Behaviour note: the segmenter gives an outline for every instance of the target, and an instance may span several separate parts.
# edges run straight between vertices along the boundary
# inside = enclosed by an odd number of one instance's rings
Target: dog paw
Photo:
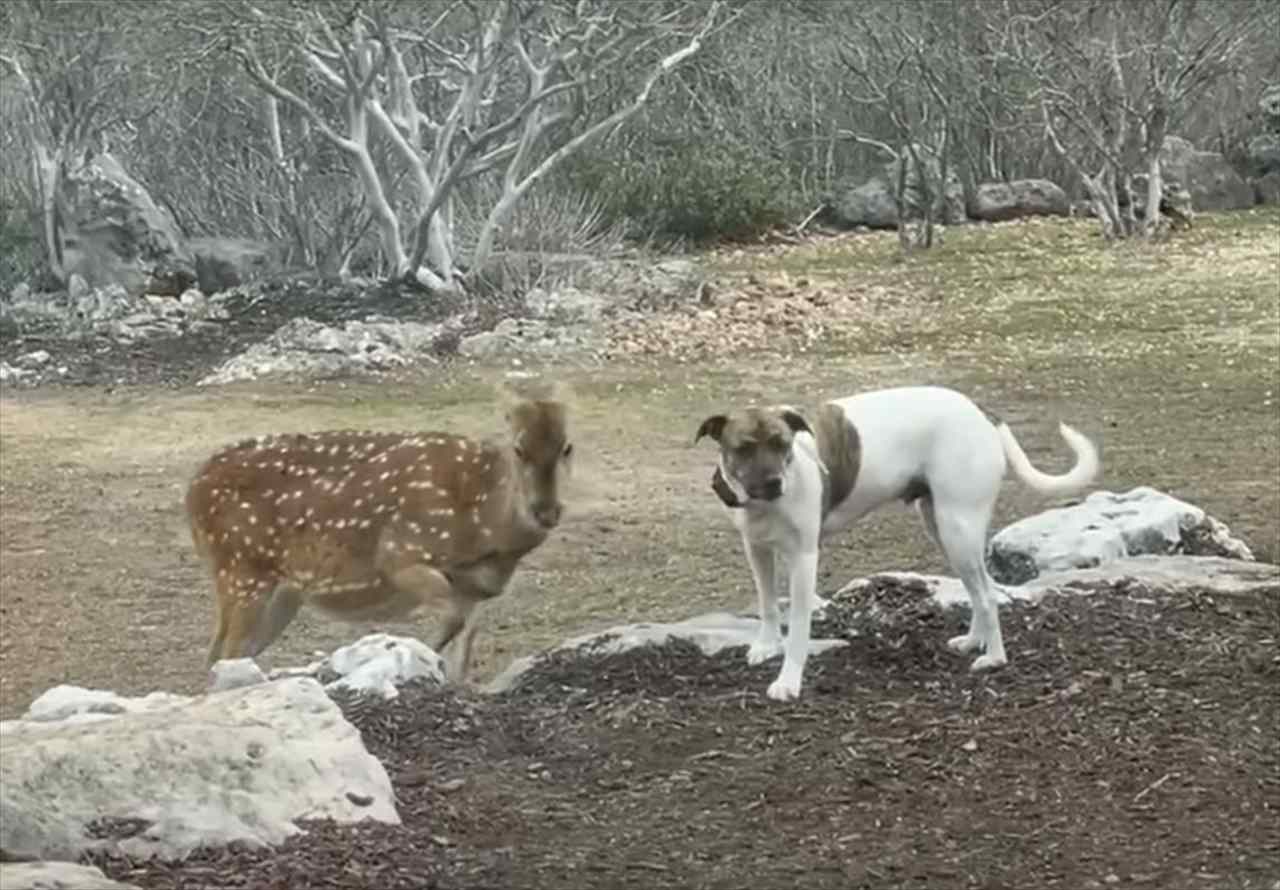
[[[801,684],[800,678],[779,676],[768,688],[767,695],[770,699],[781,702],[794,701],[799,697]]]
[[[970,670],[976,672],[1002,667],[1007,663],[1007,658],[1004,653],[992,653],[988,652],[975,659],[971,665]]]
[[[811,613],[818,616],[822,615],[830,604],[830,600],[815,595],[810,598],[810,607]]]
[[[768,638],[754,640],[747,650],[747,661],[749,665],[755,666],[763,663],[782,654],[783,650],[783,641],[779,638]]]
[[[947,643],[947,647],[954,652],[961,654],[971,652],[984,647],[982,640],[976,636],[968,634],[964,634],[950,638]]]

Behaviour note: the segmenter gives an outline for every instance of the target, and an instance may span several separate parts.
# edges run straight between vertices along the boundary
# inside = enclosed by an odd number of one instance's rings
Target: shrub
[[[612,220],[625,222],[631,235],[667,240],[685,240],[701,243],[717,239],[736,240],[754,236],[782,222],[787,216],[787,174],[783,163],[733,144],[709,141],[691,137],[640,158],[620,158],[609,155],[607,147],[580,160],[569,174],[576,187],[597,195],[603,201],[605,214]]]

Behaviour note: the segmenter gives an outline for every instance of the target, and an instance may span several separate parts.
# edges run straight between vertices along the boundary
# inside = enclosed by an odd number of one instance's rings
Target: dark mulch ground
[[[12,363],[17,356],[42,348],[51,354],[50,370],[60,365],[68,367],[67,375],[43,374],[42,384],[67,386],[166,385],[179,386],[192,384],[228,359],[269,336],[286,323],[301,316],[332,326],[373,316],[403,321],[436,322],[458,313],[470,314],[463,335],[491,328],[515,308],[494,297],[479,299],[431,295],[390,282],[371,287],[348,283],[284,278],[239,289],[224,302],[231,318],[216,323],[216,330],[186,332],[180,336],[158,336],[127,343],[102,334],[71,341],[52,328],[31,327],[0,330],[0,360]],[[440,355],[450,355],[456,348],[456,339],[439,343]]]
[[[1268,597],[1189,596],[1173,601],[1131,590],[1057,599],[1005,612],[1010,666],[991,676],[971,676],[941,642],[963,626],[963,611],[940,615],[909,589],[879,589],[820,630],[850,635],[851,647],[811,662],[803,701],[782,707],[762,695],[778,664],[749,669],[740,649],[709,660],[687,645],[652,648],[596,659],[556,658],[514,693],[492,700],[412,687],[396,703],[342,702],[397,785],[403,826],[308,824],[309,833],[273,851],[202,850],[183,864],[101,862],[111,876],[149,888],[494,887],[1031,887],[1272,888],[1280,877],[1280,760],[1276,742],[1280,589]]]

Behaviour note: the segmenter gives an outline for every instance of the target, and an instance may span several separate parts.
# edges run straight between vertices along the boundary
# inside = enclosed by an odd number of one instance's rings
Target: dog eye
[[[782,451],[788,447],[788,444],[783,437],[778,436],[770,438],[769,445],[773,450]]]
[[[749,456],[755,450],[756,444],[755,442],[744,442],[735,449],[738,454],[742,456]]]

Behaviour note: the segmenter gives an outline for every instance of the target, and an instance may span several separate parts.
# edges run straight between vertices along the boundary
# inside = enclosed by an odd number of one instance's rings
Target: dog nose
[[[781,477],[773,477],[765,481],[761,487],[760,492],[760,497],[765,500],[773,500],[782,496],[783,482]]]

